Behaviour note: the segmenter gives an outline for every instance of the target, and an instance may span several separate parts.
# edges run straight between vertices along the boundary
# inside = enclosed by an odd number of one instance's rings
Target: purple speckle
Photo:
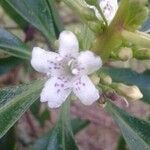
[[[82,83],[83,86],[85,86],[85,83]]]
[[[64,87],[64,84],[61,84],[61,87]]]
[[[57,77],[57,79],[62,80],[62,78],[61,77]]]
[[[58,88],[57,93],[60,93],[60,89],[59,90]]]
[[[58,82],[57,84],[56,82],[54,86],[56,87],[59,86]]]

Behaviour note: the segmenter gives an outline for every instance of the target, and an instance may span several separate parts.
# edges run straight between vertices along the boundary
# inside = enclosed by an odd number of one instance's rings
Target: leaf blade
[[[9,95],[5,96],[7,97],[5,102],[1,103],[0,112],[0,139],[15,123],[23,114],[34,102],[35,100],[39,98],[39,94],[43,85],[43,80],[39,80],[24,88],[23,87],[23,91],[20,95],[20,87],[18,92],[17,89],[14,93],[13,89],[12,88],[11,96]],[[2,95],[0,100],[1,102],[4,96],[3,97]],[[16,92],[17,92],[19,93],[17,95]],[[10,98],[10,99],[8,98],[9,96]]]
[[[17,37],[9,32],[2,28],[0,28],[0,49],[1,47],[0,51],[1,50],[16,57],[24,59],[29,59],[30,57],[30,53],[31,53],[26,45]]]
[[[71,150],[76,150],[78,149],[74,140],[73,134],[70,122],[69,115],[69,108],[70,102],[71,101],[67,100],[66,101],[62,106],[59,119],[55,127],[48,133],[43,137],[38,140],[37,141],[33,146],[32,149],[35,150]]]
[[[47,5],[46,0],[35,0],[22,0],[20,4],[20,0],[6,0],[13,9],[17,12],[26,20],[31,24],[45,35],[47,39],[51,41],[51,42],[55,40],[56,37],[54,27],[51,13]]]
[[[18,24],[20,28],[24,30],[28,27],[28,23],[18,14],[14,11],[8,3],[4,0],[2,1],[0,1],[0,4],[6,13]]]
[[[140,119],[130,115],[126,112],[116,106],[111,102],[107,102],[106,109],[113,117],[116,122],[120,128],[123,135],[128,145],[131,150],[135,149],[138,150],[148,150],[150,146],[150,133],[148,132],[146,132],[150,130],[150,122],[143,120]]]
[[[8,72],[16,66],[23,63],[23,61],[22,60],[15,57],[7,57],[9,58],[4,58],[0,59],[0,75],[2,75]]]

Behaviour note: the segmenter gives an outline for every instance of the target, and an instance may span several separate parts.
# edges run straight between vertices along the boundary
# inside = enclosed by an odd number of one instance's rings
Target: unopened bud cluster
[[[131,100],[137,100],[143,98],[143,95],[138,87],[134,85],[135,86],[128,86],[122,83],[117,83],[119,84],[115,84],[115,88],[118,93],[126,97]]]
[[[125,97],[125,99],[130,100],[138,100],[144,97],[143,96],[143,95],[138,87],[134,85],[131,86],[123,84],[124,83],[116,83],[112,82],[112,78],[110,76],[103,73],[101,73],[100,76],[100,81],[99,81],[104,93],[110,93],[115,92],[117,95],[117,93],[121,96]],[[106,96],[107,98],[107,95]]]

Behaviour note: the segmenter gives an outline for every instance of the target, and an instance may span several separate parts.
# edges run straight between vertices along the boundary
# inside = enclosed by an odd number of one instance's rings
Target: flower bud
[[[126,61],[132,58],[133,56],[133,52],[131,48],[123,47],[125,48],[121,48],[118,54],[118,56],[121,60]]]
[[[142,60],[149,60],[150,58],[150,49],[139,49],[141,50],[137,50],[135,53],[135,58]]]
[[[108,75],[104,75],[106,76],[102,76],[100,82],[101,80],[101,83],[108,85],[110,85],[112,82],[112,78]]]
[[[117,92],[128,98],[132,100],[137,100],[143,98],[143,95],[138,87],[134,85],[135,86],[128,86],[124,84],[120,83],[121,84],[117,84],[116,88]]]
[[[100,79],[96,74],[92,74],[94,75],[90,76],[90,78],[95,85],[99,84],[100,80]]]

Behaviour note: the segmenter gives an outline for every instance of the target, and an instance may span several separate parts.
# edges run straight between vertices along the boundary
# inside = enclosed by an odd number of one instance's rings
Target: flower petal
[[[59,37],[59,52],[61,56],[67,56],[65,55],[70,56],[76,57],[78,54],[79,48],[79,44],[77,39],[75,35],[75,34],[70,31],[65,31],[61,32],[61,33]]]
[[[98,70],[102,65],[102,61],[100,57],[95,55],[93,52],[89,51],[83,51],[85,52],[81,52],[77,59],[77,63],[78,65],[77,69],[79,68],[80,71],[86,74],[90,74]]]
[[[106,17],[106,19],[108,22],[109,24],[111,22],[115,15],[118,8],[118,4],[117,0],[99,0],[99,4],[101,9],[102,9],[103,12],[105,17]]]
[[[91,81],[88,76],[83,76],[77,80],[74,84],[73,87],[73,91],[77,97],[81,100],[82,103],[86,105],[90,105],[94,102],[99,99],[99,92]]]
[[[58,71],[59,67],[57,66],[59,63],[59,58],[60,58],[59,54],[55,53],[56,52],[45,51],[45,50],[38,47],[34,47],[32,52],[32,56],[31,63],[32,67],[37,71],[43,73],[51,74],[51,73],[55,74],[60,71]]]
[[[41,100],[39,101],[44,102],[48,101],[48,106],[51,108],[56,108],[58,107],[64,102],[71,92],[71,89],[68,81],[66,81],[66,79],[62,77],[53,77],[47,81],[42,91],[41,96]]]

